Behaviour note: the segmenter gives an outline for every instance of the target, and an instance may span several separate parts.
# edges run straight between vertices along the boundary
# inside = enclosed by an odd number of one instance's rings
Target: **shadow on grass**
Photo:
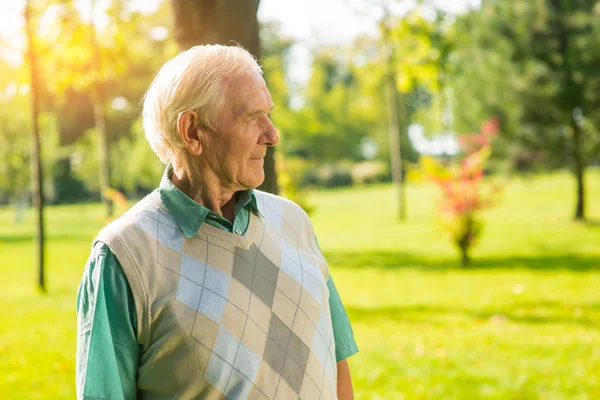
[[[480,323],[504,324],[508,322],[530,324],[564,324],[581,326],[593,329],[599,329],[599,321],[593,318],[582,316],[577,317],[564,311],[564,304],[559,304],[554,308],[549,309],[543,303],[533,304],[531,308],[517,306],[505,309],[491,310],[478,310],[450,307],[422,305],[401,306],[365,307],[347,306],[346,310],[353,322],[362,322],[371,324],[386,321],[400,322],[411,324],[424,324],[438,326],[449,326],[449,320],[454,320],[458,317]],[[580,307],[586,313],[593,312],[590,308],[584,306]],[[546,315],[540,315],[540,311],[544,311]]]
[[[534,301],[532,302],[522,302],[518,303],[519,308],[542,308],[553,309],[551,308],[560,309],[580,309],[597,312],[600,311],[600,303],[596,302],[580,304],[574,304],[566,302],[546,301]]]
[[[417,255],[400,252],[386,251],[356,252],[348,251],[326,251],[324,255],[331,266],[350,269],[371,268],[391,269],[416,268],[431,271],[462,270],[503,269],[522,269],[555,271],[556,270],[587,271],[600,270],[600,257],[587,256],[575,254],[549,255],[531,256],[482,257],[474,257],[472,264],[467,267],[461,267],[456,259],[449,258],[443,259],[433,259],[426,256],[421,257]]]
[[[600,220],[587,220],[582,223],[585,225],[585,226],[593,228],[600,229]]]
[[[13,234],[9,235],[0,235],[0,243],[13,244],[19,244],[33,241],[33,235],[31,234]]]
[[[0,244],[20,244],[33,243],[34,237],[31,233],[24,233],[22,234],[0,235]],[[68,242],[66,241],[81,242],[82,240],[86,240],[90,241],[91,246],[91,239],[87,239],[88,236],[72,233],[74,234],[64,234],[47,234],[45,239],[49,242]]]

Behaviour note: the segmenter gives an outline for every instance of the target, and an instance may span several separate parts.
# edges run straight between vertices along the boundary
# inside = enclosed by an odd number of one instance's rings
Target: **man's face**
[[[257,187],[264,181],[263,165],[267,147],[276,145],[279,140],[277,132],[268,115],[273,107],[271,96],[261,75],[255,71],[249,71],[228,80],[226,84],[225,102],[217,120],[216,132],[210,131],[205,137],[205,143],[203,151],[209,164],[219,178],[222,186],[238,191]]]

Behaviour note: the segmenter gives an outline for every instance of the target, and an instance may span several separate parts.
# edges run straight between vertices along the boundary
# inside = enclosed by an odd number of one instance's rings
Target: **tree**
[[[134,149],[144,150],[143,133],[140,125],[135,123],[139,118],[139,109],[133,105],[139,102],[159,67],[167,59],[177,54],[178,46],[169,35],[169,28],[172,22],[169,15],[170,5],[164,2],[152,13],[142,12],[133,8],[124,0],[114,0],[110,2],[97,2],[96,15],[103,14],[103,22],[93,29],[92,25],[77,8],[74,2],[56,1],[41,14],[49,23],[45,25],[44,35],[39,38],[40,72],[53,79],[42,79],[45,98],[44,109],[56,114],[63,147],[62,171],[66,174],[66,179],[80,179],[92,194],[101,196],[106,201],[106,187],[127,189],[128,195],[139,196],[153,189],[160,179],[161,173],[155,174],[161,162],[150,160],[153,166],[136,167],[142,171],[151,170],[154,175],[148,177],[145,171],[142,185],[135,185],[129,170],[136,168],[131,163],[132,158],[122,156],[122,152],[128,143],[135,143]],[[108,180],[99,179],[99,170],[104,177],[110,176]],[[118,156],[105,157],[105,151]]]
[[[479,127],[480,122],[492,115],[498,116],[502,126],[502,134],[495,138],[494,150],[489,163],[495,168],[520,170],[531,168],[531,163],[526,160],[535,160],[531,147],[523,144],[519,139],[522,128],[522,103],[521,88],[527,85],[527,79],[519,70],[511,58],[513,44],[505,38],[490,31],[491,19],[496,18],[483,8],[474,10],[458,18],[454,25],[456,31],[455,70],[451,77],[450,86],[453,91],[454,98],[453,113],[455,131],[460,132],[475,132]]]
[[[576,181],[576,202],[574,216],[576,220],[585,220],[585,170],[598,148],[599,137],[596,127],[599,121],[595,111],[600,105],[600,79],[596,71],[600,58],[600,23],[596,16],[597,2],[592,0],[571,1],[561,0],[542,0],[534,2],[518,0],[484,2],[481,10],[474,12],[474,18],[469,18],[470,25],[478,26],[479,36],[472,35],[481,56],[493,61],[494,52],[508,56],[497,66],[512,73],[501,77],[503,88],[495,93],[513,92],[521,110],[516,110],[509,104],[492,104],[513,117],[517,116],[514,136],[526,149],[542,152],[548,166],[570,165]],[[492,70],[487,73],[500,77],[500,69]],[[488,109],[487,114],[503,114]]]
[[[31,137],[23,133],[31,131],[30,124],[31,116],[28,107],[30,102],[26,103],[24,97],[16,93],[8,98],[4,99],[0,102],[0,204],[13,203],[17,204],[25,198],[29,198],[32,182],[30,175],[31,142]]]
[[[426,20],[421,14],[421,10],[417,8],[401,18],[393,21],[387,8],[380,24],[381,35],[385,51],[386,79],[387,84],[390,149],[393,181],[396,185],[398,217],[404,220],[406,204],[404,193],[403,165],[401,148],[402,138],[407,136],[407,130],[419,110],[429,104],[431,94],[441,93],[442,104],[450,66],[449,58],[452,51],[452,36],[443,13],[437,12],[435,21]],[[452,128],[446,123],[442,122],[444,129]],[[444,121],[442,113],[440,113],[439,118]]]
[[[32,7],[29,0],[25,3],[25,11],[24,15],[28,40],[27,53],[27,58],[29,62],[30,72],[32,127],[32,151],[31,162],[32,198],[34,206],[36,210],[36,225],[35,234],[37,263],[38,265],[38,285],[41,290],[45,292],[45,267],[44,228],[44,198],[42,168],[40,144],[39,113],[39,81],[37,61],[33,23]]]
[[[282,148],[288,155],[298,157],[318,163],[334,163],[342,160],[357,161],[362,159],[360,148],[361,139],[368,135],[373,123],[365,112],[364,99],[359,92],[358,78],[349,59],[348,49],[327,47],[319,50],[314,54],[310,79],[303,93],[303,107],[294,110],[286,121],[281,121],[285,139]]]
[[[96,0],[90,1],[90,44],[92,52],[92,69],[94,77],[93,88],[95,127],[98,138],[98,152],[100,160],[100,167],[99,169],[101,194],[106,210],[106,217],[109,218],[113,215],[113,205],[111,200],[107,194],[110,187],[110,174],[109,143],[108,134],[106,126],[106,106],[103,71],[103,60],[101,56],[100,48],[96,38],[97,34],[93,17]]]
[[[515,57],[517,61],[526,61],[530,56],[540,69],[533,78],[535,84],[547,90],[525,93],[531,101],[526,102],[526,118],[540,123],[544,122],[550,125],[553,121],[559,125],[570,127],[570,151],[572,159],[572,168],[577,184],[577,197],[574,217],[577,221],[585,219],[585,186],[584,173],[588,162],[585,152],[584,119],[592,116],[600,105],[600,80],[597,74],[597,66],[600,62],[600,43],[598,37],[600,26],[594,13],[597,1],[579,1],[547,0],[533,9],[537,20],[533,30],[526,38],[526,42],[532,46],[528,49],[523,47],[523,56],[516,52]],[[543,120],[537,120],[540,116],[540,109],[537,100],[547,100]],[[557,89],[552,88],[553,82],[560,83]],[[507,35],[519,33],[508,29]]]
[[[260,0],[171,0],[175,24],[175,38],[181,49],[186,49],[198,44],[222,44],[226,45],[239,44],[260,60],[261,54],[257,13]],[[275,167],[274,150],[271,146],[267,152],[264,165],[265,175],[265,180],[260,189],[273,193],[278,193],[277,178]]]
[[[396,193],[396,204],[397,217],[401,220],[406,219],[406,202],[402,163],[401,138],[402,134],[406,132],[407,123],[404,102],[404,95],[398,93],[397,70],[397,63],[395,47],[392,41],[390,30],[390,13],[388,9],[384,9],[384,18],[380,21],[380,27],[382,43],[384,50],[385,58],[384,62],[386,66],[385,70],[386,94],[388,109],[388,123],[392,180]]]

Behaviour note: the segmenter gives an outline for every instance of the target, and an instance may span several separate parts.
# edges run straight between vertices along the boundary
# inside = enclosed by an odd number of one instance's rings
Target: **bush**
[[[62,158],[56,161],[55,172],[53,183],[54,204],[64,204],[82,202],[87,200],[92,197],[92,194],[86,190],[84,183],[74,177],[71,170],[69,158]]]
[[[353,184],[351,165],[344,163],[337,163],[339,164],[327,165],[313,169],[307,170],[303,184],[308,185],[314,185],[322,187],[331,188],[349,186]]]
[[[307,168],[304,173],[302,178],[299,183],[300,187],[309,186],[321,186],[320,178],[319,177],[318,168]]]
[[[481,183],[484,176],[485,167],[491,153],[491,139],[497,135],[497,119],[492,119],[482,125],[482,132],[478,134],[464,135],[458,137],[458,142],[464,153],[464,157],[460,161],[440,163],[434,157],[420,157],[423,170],[428,178],[442,189],[442,198],[440,204],[442,226],[449,232],[453,242],[460,252],[463,266],[470,264],[470,251],[481,235],[483,224],[480,211],[491,206],[493,198],[500,188],[495,187],[487,191],[483,190]]]
[[[354,183],[361,184],[366,184],[386,182],[391,181],[391,176],[390,169],[387,163],[380,161],[365,161],[352,166],[351,172]]]
[[[339,165],[334,165],[330,166],[326,166],[321,169],[319,173],[322,185],[328,188],[340,187],[345,186],[349,186],[353,184],[352,172],[350,167],[346,167]]]
[[[333,188],[346,186],[350,186],[357,182],[353,177],[353,165],[349,162],[343,161],[335,164],[329,164],[316,167],[304,167],[302,171],[301,178],[299,182],[299,187],[314,186],[328,188]],[[379,181],[386,180],[378,175],[377,174],[377,179],[383,179]],[[389,177],[389,172],[385,175]],[[357,183],[363,183],[361,180]]]

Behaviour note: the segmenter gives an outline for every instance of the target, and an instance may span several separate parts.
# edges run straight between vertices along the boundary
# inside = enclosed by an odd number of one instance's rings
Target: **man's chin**
[[[258,181],[257,182],[252,188],[255,189],[259,187],[263,184],[265,179],[264,180],[264,175],[263,178]]]
[[[254,178],[248,180],[242,183],[243,186],[247,189],[255,189],[257,188],[264,183],[265,177],[264,172],[258,176]]]

